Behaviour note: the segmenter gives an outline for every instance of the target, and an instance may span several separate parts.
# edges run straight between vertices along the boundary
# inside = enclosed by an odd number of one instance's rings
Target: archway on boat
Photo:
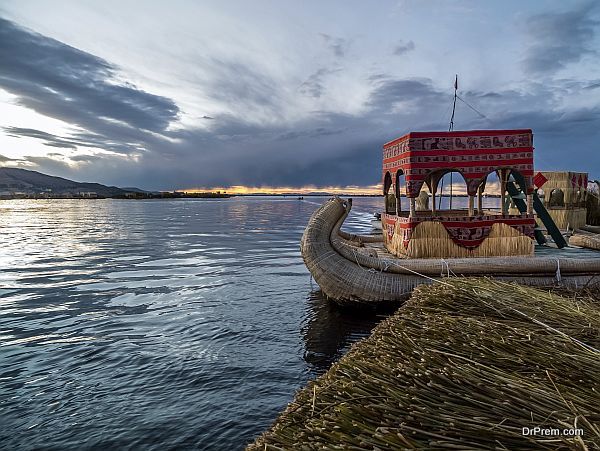
[[[469,198],[469,204],[472,205],[473,214],[483,215],[485,211],[498,213],[502,211],[503,200],[505,196],[503,196],[502,191],[505,187],[501,181],[501,175],[497,169],[492,169],[481,178],[472,180],[471,185],[471,192]]]
[[[513,198],[507,190],[507,184],[512,183],[520,192],[517,196],[525,202],[527,207],[526,213],[533,214],[533,193],[536,189],[532,184],[532,177],[526,177],[516,169],[512,168],[501,168],[496,171],[500,178],[501,188],[503,188],[501,205],[503,214],[509,213],[509,209],[513,208],[520,212],[518,213],[525,213],[518,210],[516,206]]]
[[[389,189],[392,187],[392,177],[390,173],[386,172],[384,179],[383,192],[385,199],[385,210],[386,214],[396,214],[396,197],[394,191]]]
[[[395,175],[395,186],[396,208],[396,215],[400,215],[402,211],[402,196],[406,196],[406,183],[403,169],[399,169]]]
[[[464,197],[467,193],[467,181],[463,174],[459,169],[453,168],[450,168],[431,172],[426,178],[425,181],[431,195],[431,211],[434,213],[439,210],[450,210],[467,207],[458,200],[457,196]]]
[[[513,198],[508,191],[508,184],[512,183],[519,192],[518,197],[526,202],[527,206],[527,212],[531,213],[533,208],[533,195],[534,187],[529,185],[530,179],[522,174],[516,169],[509,167],[494,168],[479,180],[479,185],[475,182],[471,188],[476,192],[478,200],[477,207],[479,214],[482,214],[484,209],[483,198],[487,199],[492,198],[499,198],[499,202],[492,203],[487,201],[486,209],[497,211],[504,215],[509,213],[511,209],[517,209]]]
[[[559,188],[555,188],[550,192],[548,201],[548,205],[550,208],[555,207],[564,207],[565,205],[564,194],[563,190]]]

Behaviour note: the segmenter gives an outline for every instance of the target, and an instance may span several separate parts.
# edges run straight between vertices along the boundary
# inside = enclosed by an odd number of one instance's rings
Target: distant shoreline
[[[97,195],[55,194],[55,195],[31,193],[27,193],[11,195],[0,195],[0,200],[87,200],[110,199],[132,200],[155,199],[207,198],[210,199],[218,199],[234,197],[234,195],[219,193],[183,193],[179,194],[169,193],[146,193],[133,192],[123,195],[107,196]]]
[[[129,200],[143,200],[166,199],[170,200],[183,199],[226,199],[234,197],[269,197],[294,198],[301,200],[305,197],[330,197],[335,195],[348,198],[382,198],[383,194],[347,194],[341,193],[337,194],[327,193],[295,194],[273,194],[263,193],[241,194],[211,193],[191,193],[176,195],[169,193],[162,193],[158,194],[150,193],[132,193],[135,195],[101,196],[53,195],[55,196],[28,194],[9,196],[0,196],[0,200],[99,200],[106,199]],[[468,198],[467,194],[456,194],[451,197],[458,198]],[[498,198],[502,196],[489,194],[484,197],[493,198]],[[437,197],[449,198],[450,196],[445,194]],[[400,198],[406,198],[403,194]]]

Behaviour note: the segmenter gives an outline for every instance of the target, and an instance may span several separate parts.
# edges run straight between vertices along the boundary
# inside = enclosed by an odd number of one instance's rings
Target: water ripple
[[[100,448],[148,449],[187,448],[239,449],[266,428],[306,381],[321,373],[355,341],[367,334],[380,317],[341,312],[326,302],[315,289],[300,256],[299,241],[308,218],[323,199],[237,198],[222,200],[123,201],[119,200],[0,201],[0,400],[0,449],[58,448],[63,449]],[[368,231],[371,212],[377,210],[382,199],[358,199],[348,227],[355,232]]]

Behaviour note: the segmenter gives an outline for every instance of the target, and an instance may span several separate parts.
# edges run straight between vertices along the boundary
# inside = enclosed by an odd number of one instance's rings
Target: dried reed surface
[[[542,188],[548,201],[552,190],[559,189],[563,191],[565,204],[568,208],[585,203],[583,192],[586,190],[581,190],[580,186],[573,186],[572,180],[574,176],[577,179],[586,173],[564,171],[544,171],[542,173],[547,179]]]
[[[404,307],[376,327],[370,337],[358,343],[325,374],[300,391],[270,429],[247,449],[357,449],[599,449],[600,443],[600,305],[585,296],[561,296],[548,291],[487,279],[452,278],[436,284],[418,287]],[[584,436],[522,436],[522,427],[583,428]]]
[[[591,249],[600,250],[600,234],[586,231],[582,230],[577,230],[575,234],[570,237],[569,242],[570,245],[578,246]]]
[[[570,208],[562,208],[550,208],[547,210],[558,228],[562,230],[572,229],[576,229],[586,224],[586,216],[587,212],[585,207],[579,208],[574,207]]]
[[[399,256],[406,256],[412,258],[457,258],[503,256],[531,256],[534,252],[534,243],[532,239],[522,234],[514,228],[502,223],[494,223],[489,234],[479,246],[473,249],[466,248],[455,243],[441,222],[430,221],[417,224],[413,232],[407,248],[404,247],[402,240],[402,230],[398,224],[391,242],[387,247],[389,251]]]

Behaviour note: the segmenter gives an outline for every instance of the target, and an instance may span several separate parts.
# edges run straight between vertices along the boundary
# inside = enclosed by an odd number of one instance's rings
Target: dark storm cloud
[[[207,94],[214,100],[230,105],[235,105],[237,111],[243,111],[249,114],[261,113],[269,113],[274,114],[278,113],[283,102],[279,92],[275,87],[277,83],[271,77],[263,73],[259,69],[237,61],[213,59],[206,61],[212,72],[212,81],[197,80],[208,84]]]
[[[62,176],[62,174],[68,174],[73,175],[70,166],[63,161],[48,157],[44,156],[29,156],[24,158],[19,166],[25,169],[33,169],[31,165],[36,166],[44,169],[45,172],[51,175],[55,175]]]
[[[470,113],[478,123],[494,121],[497,127],[504,127],[509,126],[513,128],[523,127],[534,128],[538,131],[561,133],[572,131],[585,132],[591,136],[600,133],[600,108],[578,107],[561,106],[561,100],[560,95],[568,95],[572,92],[582,90],[588,83],[569,80],[561,80],[560,84],[532,85],[525,91],[508,90],[493,92],[465,91],[461,97],[489,117],[483,118],[477,118],[475,113]],[[459,113],[469,113],[469,108],[459,103]],[[587,124],[595,124],[589,130]]]
[[[324,79],[329,75],[341,71],[338,69],[320,68],[309,76],[307,80],[300,85],[299,91],[303,94],[309,97],[315,98],[319,98],[323,95],[325,90],[324,83]]]
[[[102,156],[94,155],[76,155],[69,158],[72,160],[81,163],[92,163],[100,161],[103,157]]]
[[[534,74],[551,74],[563,68],[568,64],[577,62],[587,55],[598,55],[598,51],[592,45],[600,21],[593,16],[598,10],[596,2],[591,1],[581,4],[576,10],[560,13],[549,13],[537,15],[529,18],[526,24],[531,44],[527,50],[524,65],[526,72]]]
[[[369,81],[373,86],[367,109],[361,114],[356,115],[317,111],[289,126],[247,122],[246,118],[220,114],[209,129],[185,129],[171,135],[180,139],[176,145],[170,143],[153,147],[151,152],[145,152],[136,164],[124,161],[116,165],[107,158],[78,169],[78,179],[93,179],[94,174],[108,174],[111,178],[102,180],[109,184],[134,185],[148,189],[165,189],[231,185],[265,186],[346,185],[350,184],[369,185],[379,182],[382,143],[414,128],[437,129],[445,125],[438,119],[440,106],[434,102],[445,98],[428,79],[400,80],[381,75]],[[389,107],[410,99],[411,110],[390,113]],[[277,108],[277,102],[271,102],[270,108]],[[254,96],[249,96],[248,102],[253,101]]]
[[[118,84],[115,80],[117,69],[105,60],[55,40],[27,30],[10,21],[0,18],[0,87],[17,96],[19,104],[45,115],[78,125],[91,132],[110,137],[117,135],[119,139],[128,135],[142,140],[145,131],[164,133],[171,122],[177,119],[179,111],[177,105],[170,99],[148,93],[128,84]]]
[[[78,147],[99,148],[124,154],[143,149],[143,144],[138,142],[109,138],[90,132],[74,132],[68,137],[63,137],[59,136],[35,129],[15,127],[4,127],[3,129],[8,136],[20,138],[25,137],[41,140],[45,146],[76,150]],[[106,130],[107,134],[111,130]],[[120,138],[125,138],[121,134]]]
[[[410,40],[406,42],[402,41],[401,41],[394,47],[393,52],[394,55],[399,56],[403,55],[415,49],[415,45],[413,41],[411,40]]]
[[[600,141],[600,107],[593,108],[562,105],[563,101],[562,95],[582,89],[589,83],[570,80],[561,80],[559,84],[531,85],[524,91],[510,90],[494,92],[483,92],[471,91],[463,93],[463,98],[485,114],[486,118],[479,117],[460,102],[456,110],[460,129],[470,128],[479,129],[492,128],[502,129],[519,128],[532,128],[534,137],[536,168],[543,170],[558,170],[556,169],[589,171],[591,176],[599,177],[600,153],[595,151]]]
[[[283,133],[278,136],[278,139],[283,140],[291,140],[296,139],[302,137],[315,137],[333,135],[344,133],[347,129],[346,128],[334,129],[329,128],[325,127],[317,127],[317,128],[295,131],[288,131]]]
[[[590,90],[600,88],[600,81],[593,81],[595,82],[590,82],[590,83],[583,87],[583,89]]]
[[[363,105],[353,115],[327,111],[313,111],[292,122],[279,120],[285,112],[290,92],[260,67],[223,59],[208,59],[202,62],[206,77],[197,80],[205,95],[232,109],[235,113],[205,116],[198,127],[166,131],[169,123],[177,119],[178,109],[171,100],[144,92],[124,83],[116,90],[112,81],[117,69],[106,61],[3,21],[0,35],[0,86],[17,95],[20,103],[41,113],[80,125],[81,129],[66,136],[59,136],[32,129],[12,127],[4,131],[11,135],[36,139],[53,147],[100,148],[122,154],[118,156],[82,155],[68,157],[81,165],[67,166],[62,155],[23,158],[22,165],[37,165],[40,171],[78,180],[91,180],[111,185],[134,186],[150,190],[235,185],[243,184],[248,186],[369,185],[380,182],[381,144],[412,130],[447,130],[452,98],[451,89],[441,89],[429,78],[398,78],[385,73],[374,74],[363,82],[371,89]],[[534,128],[537,154],[557,167],[575,170],[600,166],[600,153],[591,151],[600,139],[600,110],[566,105],[562,100],[575,92],[595,93],[600,83],[595,79],[582,82],[555,79],[552,85],[522,83],[522,90],[472,91],[460,92],[462,98],[484,114],[484,119],[461,103],[457,105],[456,129],[485,128]],[[327,76],[336,70],[334,66],[317,70],[295,90],[309,97],[324,97]],[[339,58],[345,55],[347,45],[345,41],[327,36],[322,38],[330,51]]]
[[[422,78],[416,79],[397,79],[389,78],[379,75],[371,77],[374,87],[368,103],[377,111],[390,112],[397,105],[401,103],[411,105],[418,104],[419,108],[429,105],[438,108],[447,100],[448,96],[434,87],[431,80]]]
[[[3,129],[8,136],[17,137],[28,137],[38,139],[43,141],[44,145],[55,147],[73,149],[77,149],[77,143],[72,141],[61,138],[49,133],[34,129],[14,127],[4,127]]]

